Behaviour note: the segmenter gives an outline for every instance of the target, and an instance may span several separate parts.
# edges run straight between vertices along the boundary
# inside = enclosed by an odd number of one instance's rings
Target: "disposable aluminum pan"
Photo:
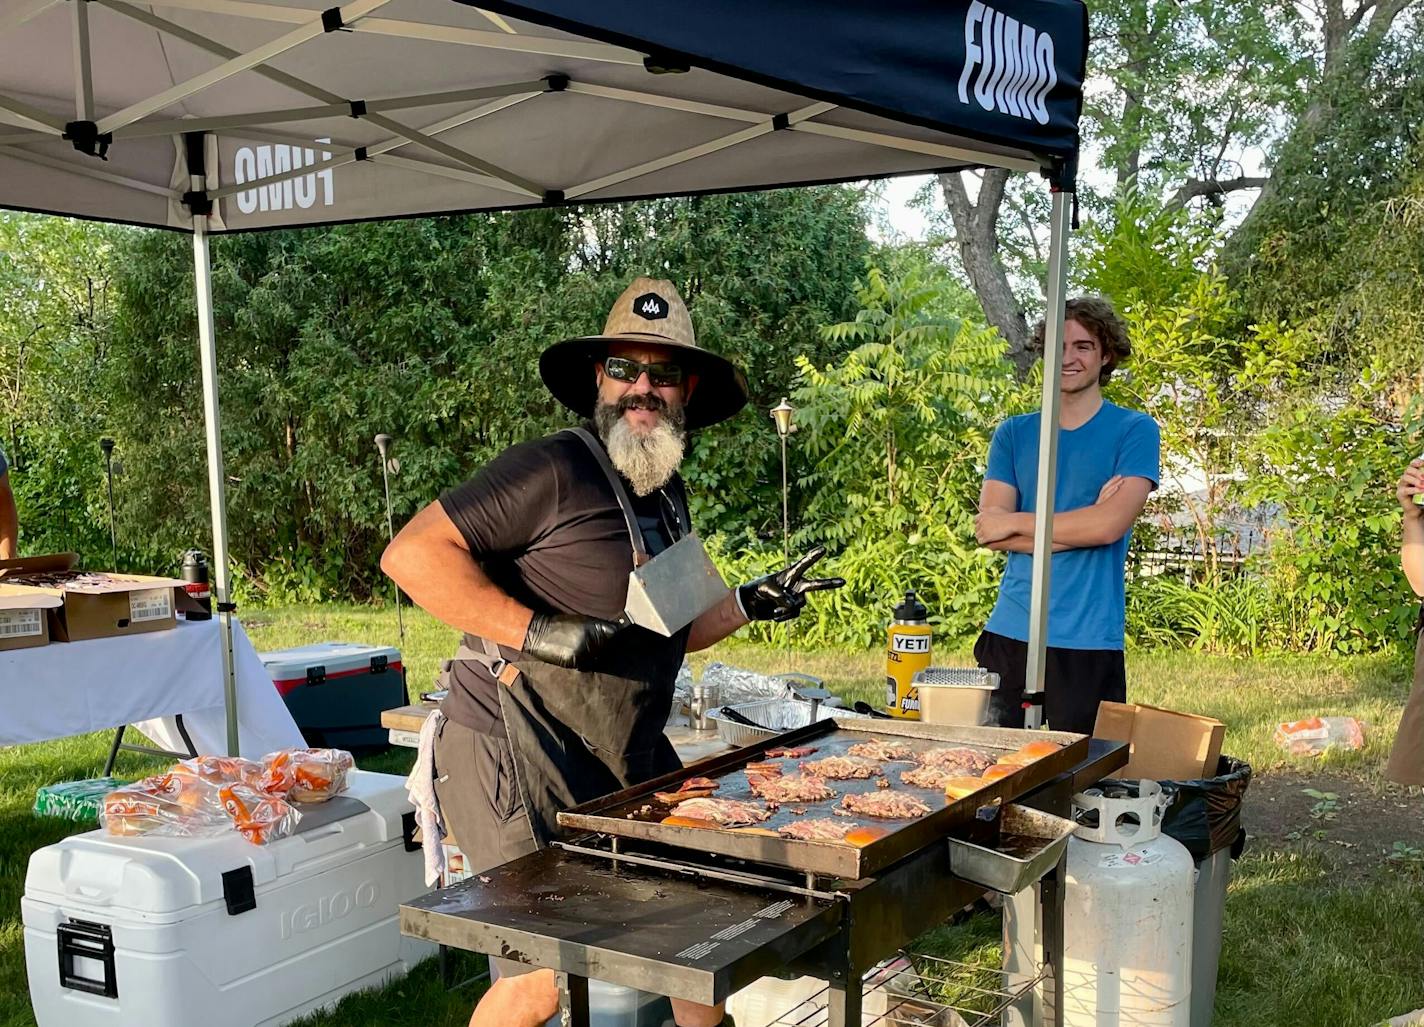
[[[952,837],[948,839],[951,871],[956,876],[1002,894],[1015,894],[1040,880],[1059,860],[1076,826],[1072,821],[1011,803],[1002,811],[1002,840],[999,848],[988,848]]]
[[[711,710],[707,715],[716,725],[719,737],[731,745],[739,747],[754,744],[790,730],[807,726],[812,723],[813,703],[792,699],[774,699],[735,705],[730,707],[763,728],[755,728],[730,720],[718,709]],[[841,708],[819,705],[816,710],[816,721],[831,719],[869,719],[864,715]]]

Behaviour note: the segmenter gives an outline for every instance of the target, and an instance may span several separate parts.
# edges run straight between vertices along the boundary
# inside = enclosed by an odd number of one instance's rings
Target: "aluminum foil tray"
[[[733,709],[762,726],[765,730],[750,727],[727,718],[717,709],[710,711],[707,716],[716,722],[719,736],[730,745],[739,747],[756,743],[788,731],[807,726],[812,723],[813,703],[791,699],[773,699],[739,704],[730,704]],[[816,721],[831,719],[870,719],[866,715],[822,704],[816,710]]]

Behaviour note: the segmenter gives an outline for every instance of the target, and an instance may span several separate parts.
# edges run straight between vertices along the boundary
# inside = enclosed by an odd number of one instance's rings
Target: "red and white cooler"
[[[351,749],[382,747],[388,744],[388,733],[380,724],[381,712],[408,704],[401,652],[396,648],[344,642],[327,642],[258,654],[309,746]]]

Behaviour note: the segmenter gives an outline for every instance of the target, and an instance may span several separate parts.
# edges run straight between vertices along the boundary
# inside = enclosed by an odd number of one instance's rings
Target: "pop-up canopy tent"
[[[1069,196],[1073,188],[1087,40],[1087,12],[1080,0],[896,0],[833,4],[802,0],[709,0],[679,5],[627,0],[462,3],[457,0],[355,0],[323,8],[318,0],[6,0],[0,7],[0,207],[177,230],[193,234],[213,530],[215,594],[222,614],[230,752],[237,753],[223,472],[208,235],[400,217],[766,188],[986,167],[1042,173],[1053,191],[1047,310],[1063,310]],[[1048,319],[1028,675],[1031,691],[1042,692],[1056,451],[1062,319]]]

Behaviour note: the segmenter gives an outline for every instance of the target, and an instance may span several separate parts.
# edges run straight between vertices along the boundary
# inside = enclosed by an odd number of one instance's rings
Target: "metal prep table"
[[[526,857],[402,907],[402,932],[454,947],[554,969],[559,975],[562,1002],[574,1027],[588,1024],[587,981],[592,978],[706,1004],[718,1003],[763,976],[786,970],[827,980],[827,1027],[860,1027],[862,973],[982,896],[984,887],[954,877],[948,844],[929,844],[864,877],[850,880],[746,864],[708,853],[690,858],[686,850],[629,850],[626,839],[601,839],[591,834]],[[1012,801],[1066,816],[1072,795],[1126,764],[1128,753],[1124,743],[1088,739],[1082,759]],[[1062,1011],[1061,982],[1052,970],[1062,950],[1062,861],[1041,881],[1043,977],[1058,997],[1051,1008]],[[877,721],[876,729],[900,732]]]

